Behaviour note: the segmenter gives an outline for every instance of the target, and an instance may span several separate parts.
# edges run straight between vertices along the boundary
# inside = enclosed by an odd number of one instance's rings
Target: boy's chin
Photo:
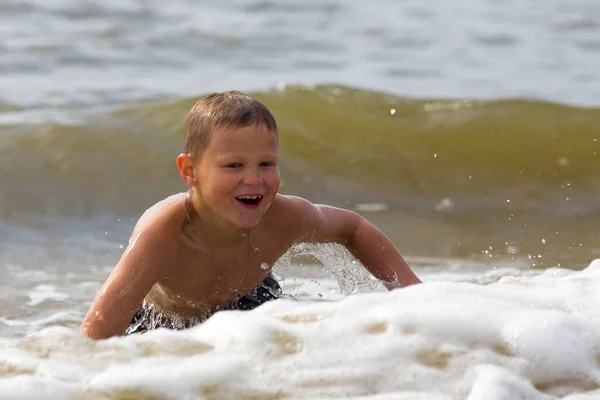
[[[231,222],[240,228],[247,229],[253,228],[260,224],[260,223],[264,217],[264,212],[256,212],[255,215],[237,215]]]
[[[261,219],[255,220],[243,220],[239,219],[235,221],[230,221],[239,228],[244,229],[250,229],[255,227],[260,223]]]

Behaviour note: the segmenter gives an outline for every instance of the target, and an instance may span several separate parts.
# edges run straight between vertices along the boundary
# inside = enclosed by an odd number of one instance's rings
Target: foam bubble
[[[389,399],[484,399],[499,400],[520,398],[543,400],[559,397],[571,400],[593,399],[600,395],[600,315],[596,312],[600,306],[600,263],[598,259],[585,270],[578,272],[561,269],[499,275],[495,270],[496,281],[485,284],[445,281],[431,282],[393,291],[357,294],[339,301],[298,302],[287,299],[270,302],[250,312],[224,311],[216,314],[203,324],[185,331],[158,330],[142,335],[98,341],[88,340],[71,329],[56,327],[45,329],[25,338],[0,340],[0,396],[17,392],[40,398],[114,398],[129,396],[164,398],[232,399],[265,398],[384,400]]]

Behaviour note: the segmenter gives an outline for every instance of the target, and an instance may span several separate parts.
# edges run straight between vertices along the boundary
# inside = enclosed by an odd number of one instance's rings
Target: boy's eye
[[[238,168],[242,166],[242,164],[240,163],[232,163],[225,166],[228,168]]]
[[[270,167],[274,165],[274,163],[270,162],[263,162],[259,164],[262,167]]]

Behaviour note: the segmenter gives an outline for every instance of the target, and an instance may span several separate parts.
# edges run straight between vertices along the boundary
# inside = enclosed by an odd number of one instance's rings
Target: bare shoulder
[[[278,194],[275,199],[269,210],[272,218],[285,224],[294,223],[299,223],[306,219],[315,218],[320,211],[318,206],[303,198],[295,196]]]
[[[183,198],[176,195],[168,198],[157,203],[146,211],[139,220],[132,234],[128,247],[122,257],[120,264],[130,267],[149,269],[157,269],[170,263],[166,261],[172,260],[178,252],[181,242],[182,208],[181,203]]]
[[[275,198],[271,206],[271,210],[279,212],[291,212],[300,208],[304,207],[304,208],[312,206],[312,203],[305,199],[301,197],[290,195],[286,195],[278,193]]]
[[[177,255],[182,243],[181,229],[183,218],[183,194],[178,194],[160,201],[147,210],[138,221],[130,239],[129,244],[120,261],[119,266],[141,268],[145,269],[147,273],[155,272],[153,270],[168,266]]]
[[[271,215],[271,219],[279,228],[284,230],[293,236],[294,241],[340,241],[354,229],[360,218],[357,213],[341,208],[319,204],[315,204],[301,197],[285,195],[278,195],[272,205]]]
[[[157,202],[146,210],[139,219],[133,232],[132,237],[144,230],[151,229],[159,231],[166,229],[176,229],[183,210],[183,202],[185,197],[185,193],[178,193]]]

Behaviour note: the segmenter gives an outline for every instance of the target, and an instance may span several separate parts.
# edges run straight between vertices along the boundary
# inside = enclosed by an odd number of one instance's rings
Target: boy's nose
[[[262,184],[262,179],[258,171],[253,171],[248,173],[245,177],[243,181],[244,184],[250,186],[257,186]]]

